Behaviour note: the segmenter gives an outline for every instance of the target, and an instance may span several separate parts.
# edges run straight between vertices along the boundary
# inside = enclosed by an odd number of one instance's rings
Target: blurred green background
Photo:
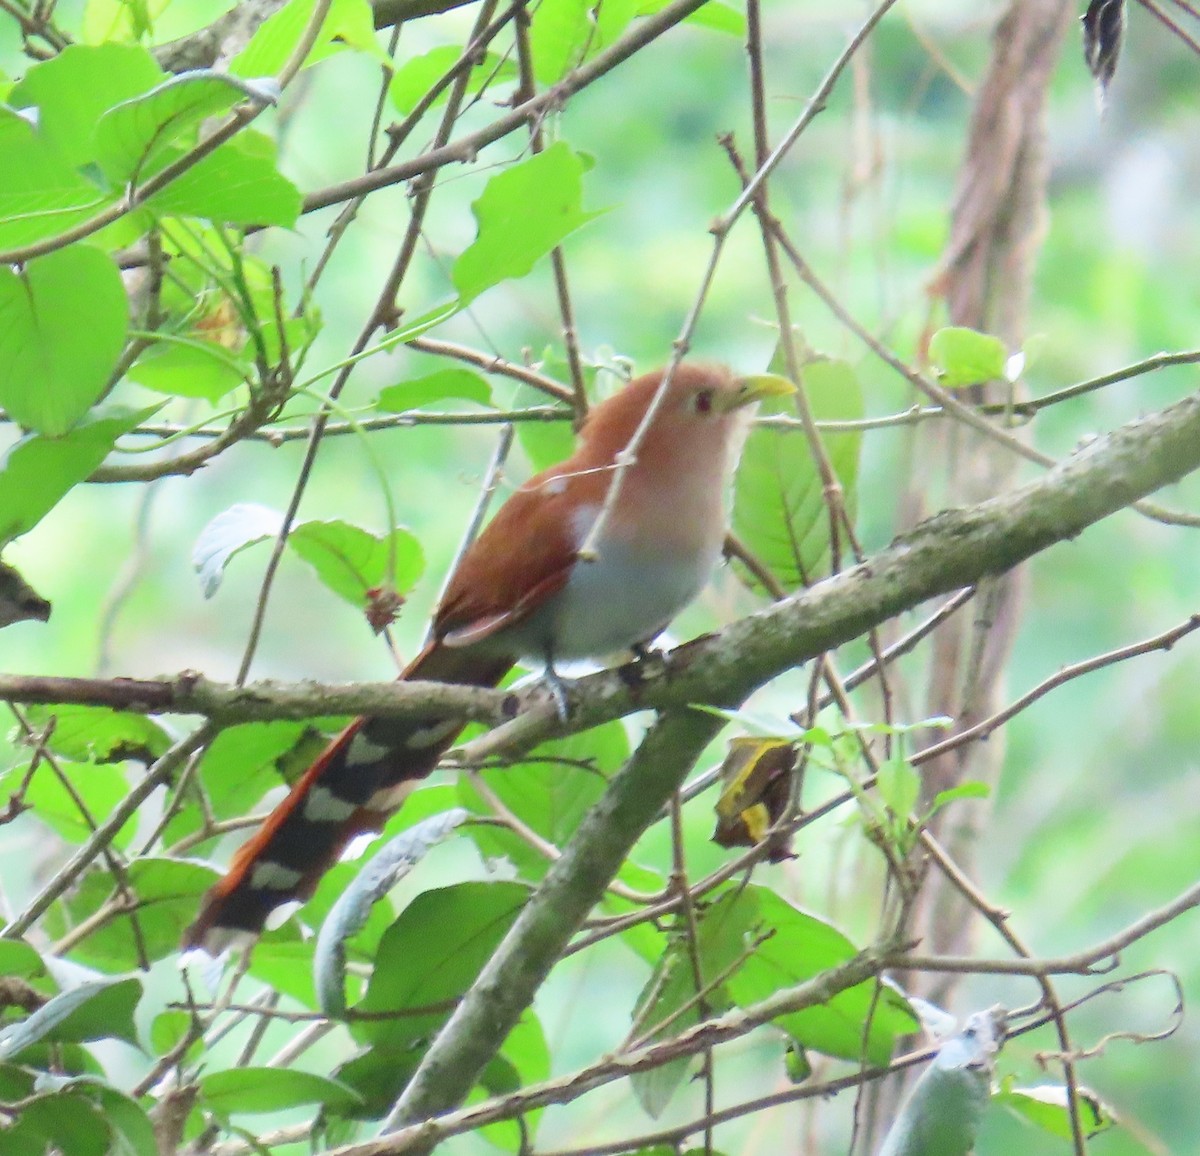
[[[1189,638],[1174,649],[1108,669],[1050,694],[1008,727],[1005,771],[978,855],[982,888],[1039,954],[1071,953],[1111,934],[1200,878],[1199,643]],[[1048,107],[1049,218],[1029,310],[1027,392],[1043,394],[1151,355],[1200,345],[1200,61],[1138,6],[1103,119],[1076,43],[1068,40]],[[914,0],[887,17],[772,183],[773,209],[857,317],[909,361],[939,309],[925,291],[943,245],[972,102],[1000,5]],[[744,153],[751,151],[744,47],[736,37],[687,26],[574,99],[549,128],[595,159],[585,181],[585,205],[608,210],[566,243],[581,344],[589,359],[629,358],[642,370],[665,361],[710,253],[709,223],[733,201],[739,185],[714,137],[733,130]],[[205,602],[188,560],[195,537],[212,516],[239,500],[285,505],[302,449],[244,444],[194,476],[139,486],[81,488],[6,555],[55,606],[50,624],[20,624],[0,634],[0,667],[16,673],[149,675],[191,669],[229,679],[239,664],[266,551],[236,558],[216,598]],[[1162,631],[1198,610],[1200,555],[1195,532],[1123,514],[1036,559],[1008,684],[1014,695],[1064,665]],[[379,437],[401,521],[420,536],[431,564],[397,631],[410,654],[475,496],[495,435],[485,429],[415,429]],[[1200,1029],[1192,1012],[1171,1040],[1142,1046],[1117,1040],[1080,1072],[1126,1123],[1093,1143],[1102,1156],[1193,1152],[1199,1130]],[[253,675],[329,679],[389,677],[393,663],[359,617],[292,560],[277,581]],[[346,51],[307,74],[274,117],[284,170],[306,192],[360,171],[366,143],[347,130],[377,98],[378,70],[364,57]],[[645,969],[611,944],[564,968],[538,1001],[558,1065],[568,1071],[620,1042]],[[380,285],[407,221],[403,189],[371,197],[322,282],[317,302],[324,324],[312,365],[342,357]],[[771,123],[776,137],[796,117],[868,5],[776,0],[765,5]],[[697,333],[695,353],[753,370],[764,365],[775,342],[772,305],[754,224],[747,215],[733,235]],[[761,876],[862,939],[877,918],[879,869],[830,826],[802,841],[799,859]],[[562,356],[552,283],[546,262],[523,281],[496,288],[435,334],[517,359]],[[440,298],[450,262],[474,236],[469,204],[518,144],[510,139],[443,173],[417,268],[400,302],[415,316]],[[1197,387],[1190,366],[1139,377],[1039,415],[1031,436],[1053,454]],[[725,1152],[845,1151],[851,1097],[781,1108],[730,1125],[717,1135]],[[302,516],[346,518],[382,530],[383,502],[359,448],[346,439],[324,445]],[[866,436],[859,503],[860,535],[868,550],[884,545],[897,528],[897,496],[911,461],[904,430]],[[794,316],[811,346],[855,362],[873,415],[912,405],[907,386],[869,356],[800,286],[792,291]],[[1112,1030],[1157,1031],[1171,1021],[1174,993],[1164,978],[1100,999],[1071,1016],[1077,1042],[1086,1046]],[[0,830],[3,901],[17,909],[62,852],[30,816]],[[1193,1005],[1200,997],[1197,914],[1192,911],[1122,954],[1123,970],[1174,970]],[[635,1130],[637,1109],[620,1083],[589,1098],[586,1134],[577,1114],[546,1112],[538,1147],[574,1146]],[[757,1035],[720,1059],[722,1100],[784,1086],[775,1047]],[[281,266],[293,294],[320,250],[332,211],[307,215],[294,233],[265,235],[257,253]],[[346,401],[365,405],[383,386],[428,372],[434,361],[403,348],[356,371]],[[1067,1147],[994,1110],[978,1152],[1056,1153]],[[754,607],[725,574],[675,629],[682,637]],[[1033,983],[977,978],[963,985],[955,1011],[1033,1001]],[[471,8],[407,26],[401,52],[460,42]],[[1034,1052],[1054,1045],[1047,1033],[1010,1043],[1000,1067],[1028,1084],[1043,1080]],[[157,26],[163,40],[208,22],[220,8],[200,0],[175,0]],[[11,24],[0,20],[0,66],[12,77],[22,69]],[[423,883],[464,868],[449,851],[423,866]],[[1194,480],[1161,497],[1174,507],[1200,509]],[[688,1118],[700,1104],[698,1087],[680,1097],[665,1120]],[[796,701],[799,680],[768,695],[767,707]],[[688,817],[698,838],[712,820],[703,800]],[[718,864],[725,853],[709,846],[691,869]],[[1067,999],[1100,981],[1063,981]],[[78,5],[63,0],[59,19],[70,26]],[[922,658],[901,668],[920,687]],[[665,841],[651,835],[644,853],[659,858]]]

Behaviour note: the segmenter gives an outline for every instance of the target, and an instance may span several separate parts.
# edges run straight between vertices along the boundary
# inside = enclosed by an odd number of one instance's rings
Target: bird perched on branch
[[[608,655],[651,640],[701,591],[721,552],[726,526],[725,491],[757,400],[793,391],[790,383],[773,375],[739,377],[725,369],[680,364],[665,385],[663,371],[642,376],[590,411],[574,456],[532,478],[513,493],[463,557],[435,614],[431,640],[400,677],[494,687],[520,657],[544,662]],[[412,721],[357,719],[335,738],[237,855],[228,874],[211,889],[184,942],[213,952],[258,934],[275,906],[311,895],[320,877],[357,833],[378,829],[417,782],[429,774],[465,724],[458,718]]]

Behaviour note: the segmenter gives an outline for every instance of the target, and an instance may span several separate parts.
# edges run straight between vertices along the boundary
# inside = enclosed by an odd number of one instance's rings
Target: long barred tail
[[[380,829],[418,782],[428,776],[463,728],[459,720],[428,720],[407,724],[359,717],[335,737],[246,844],[239,849],[227,874],[208,891],[197,919],[184,934],[183,947],[200,947],[215,955],[228,945],[251,941],[261,931],[270,912],[282,903],[310,898],[322,876],[356,835]],[[482,659],[477,655],[432,644],[402,673],[401,679],[422,679],[494,687],[513,664],[508,658]]]

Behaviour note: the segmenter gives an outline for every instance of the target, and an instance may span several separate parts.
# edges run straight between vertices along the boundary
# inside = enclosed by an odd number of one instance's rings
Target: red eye
[[[695,408],[697,413],[704,414],[710,413],[713,407],[714,395],[712,390],[699,390],[695,396]]]

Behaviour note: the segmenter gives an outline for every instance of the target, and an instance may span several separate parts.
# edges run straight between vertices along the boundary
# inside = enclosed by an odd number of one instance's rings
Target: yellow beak
[[[728,408],[731,410],[769,398],[784,397],[795,393],[796,387],[791,381],[779,375],[769,374],[751,375],[740,377],[737,390],[733,393],[726,395],[728,399]]]

